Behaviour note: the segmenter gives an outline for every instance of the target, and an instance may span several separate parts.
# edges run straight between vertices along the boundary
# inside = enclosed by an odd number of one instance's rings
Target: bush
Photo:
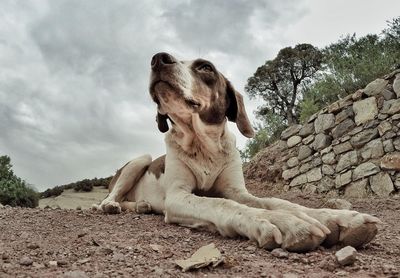
[[[46,190],[40,194],[40,198],[44,198],[53,197],[51,196],[56,197],[62,194],[64,190],[65,189],[61,186],[56,186],[56,187],[49,189]]]
[[[87,179],[85,179],[81,181],[75,183],[74,188],[75,191],[81,191],[88,192],[92,191],[93,187],[91,180]]]
[[[16,206],[27,207],[33,208],[38,206],[39,194],[34,190],[28,186],[27,186],[25,182],[18,178],[11,180],[0,180],[0,203],[4,205]]]

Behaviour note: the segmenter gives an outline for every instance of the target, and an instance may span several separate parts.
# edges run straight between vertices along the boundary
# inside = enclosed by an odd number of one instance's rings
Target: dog
[[[201,59],[190,61],[180,61],[168,53],[158,53],[151,58],[150,96],[157,106],[156,122],[160,131],[165,134],[166,154],[154,160],[148,155],[134,159],[118,170],[110,183],[109,194],[97,208],[106,213],[119,213],[123,210],[131,210],[140,213],[152,212],[165,215],[165,223],[173,223],[194,228],[204,228],[216,231],[227,237],[242,236],[254,241],[261,247],[269,250],[280,247],[290,251],[301,252],[312,250],[322,244],[329,247],[338,244],[359,247],[371,241],[377,233],[377,225],[381,220],[370,215],[348,210],[320,209],[309,208],[277,198],[260,198],[252,195],[246,190],[239,153],[235,146],[235,136],[228,130],[227,121],[233,121],[243,135],[249,138],[254,137],[254,132],[247,116],[242,96],[211,62]]]

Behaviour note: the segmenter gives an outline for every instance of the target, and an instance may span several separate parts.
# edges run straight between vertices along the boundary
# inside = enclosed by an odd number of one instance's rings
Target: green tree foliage
[[[21,179],[14,174],[12,170],[11,160],[9,156],[0,156],[0,203],[4,205],[16,206],[29,207],[35,207],[38,205],[39,195],[31,188]]]
[[[384,30],[381,35],[371,34],[358,38],[355,34],[346,36],[322,50],[323,56],[323,72],[317,75],[312,84],[308,87],[300,104],[300,120],[303,121],[313,114],[329,104],[349,94],[353,93],[358,89],[363,88],[371,81],[386,74],[400,66],[400,17],[388,22],[388,28]]]
[[[294,47],[287,47],[280,50],[276,58],[268,61],[257,69],[253,76],[249,78],[245,90],[251,98],[260,97],[265,101],[264,105],[259,107],[256,113],[259,116],[264,117],[271,114],[283,117],[285,120],[284,124],[290,125],[298,122],[299,118],[298,102],[302,97],[304,87],[311,79],[320,68],[321,64],[322,56],[321,52],[316,48],[309,44],[299,44]]]

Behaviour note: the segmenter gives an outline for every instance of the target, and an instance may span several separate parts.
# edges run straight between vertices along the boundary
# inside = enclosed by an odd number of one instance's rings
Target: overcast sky
[[[359,35],[378,33],[386,27],[386,21],[399,15],[400,1],[300,0],[275,1],[271,0],[242,1],[238,0],[215,1],[207,0],[196,1],[68,0],[31,1],[25,0],[1,0],[0,16],[0,155],[10,155],[14,168],[14,172],[29,183],[34,184],[39,190],[85,178],[109,176],[127,161],[141,154],[150,153],[154,158],[164,153],[163,135],[158,132],[155,121],[156,109],[148,94],[149,65],[152,55],[161,51],[166,51],[183,60],[201,57],[212,60],[219,70],[231,80],[238,90],[242,92],[246,81],[265,60],[273,59],[281,48],[305,42],[321,47],[336,41],[342,35],[355,32]],[[258,103],[247,100],[248,111],[252,119],[254,110]],[[237,136],[239,148],[243,147],[246,141],[232,126]]]

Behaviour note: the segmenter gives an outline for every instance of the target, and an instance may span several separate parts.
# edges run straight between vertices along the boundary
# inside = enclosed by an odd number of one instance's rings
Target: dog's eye
[[[209,72],[213,72],[213,69],[211,65],[207,64],[205,64],[201,65],[198,69],[200,71]]]

